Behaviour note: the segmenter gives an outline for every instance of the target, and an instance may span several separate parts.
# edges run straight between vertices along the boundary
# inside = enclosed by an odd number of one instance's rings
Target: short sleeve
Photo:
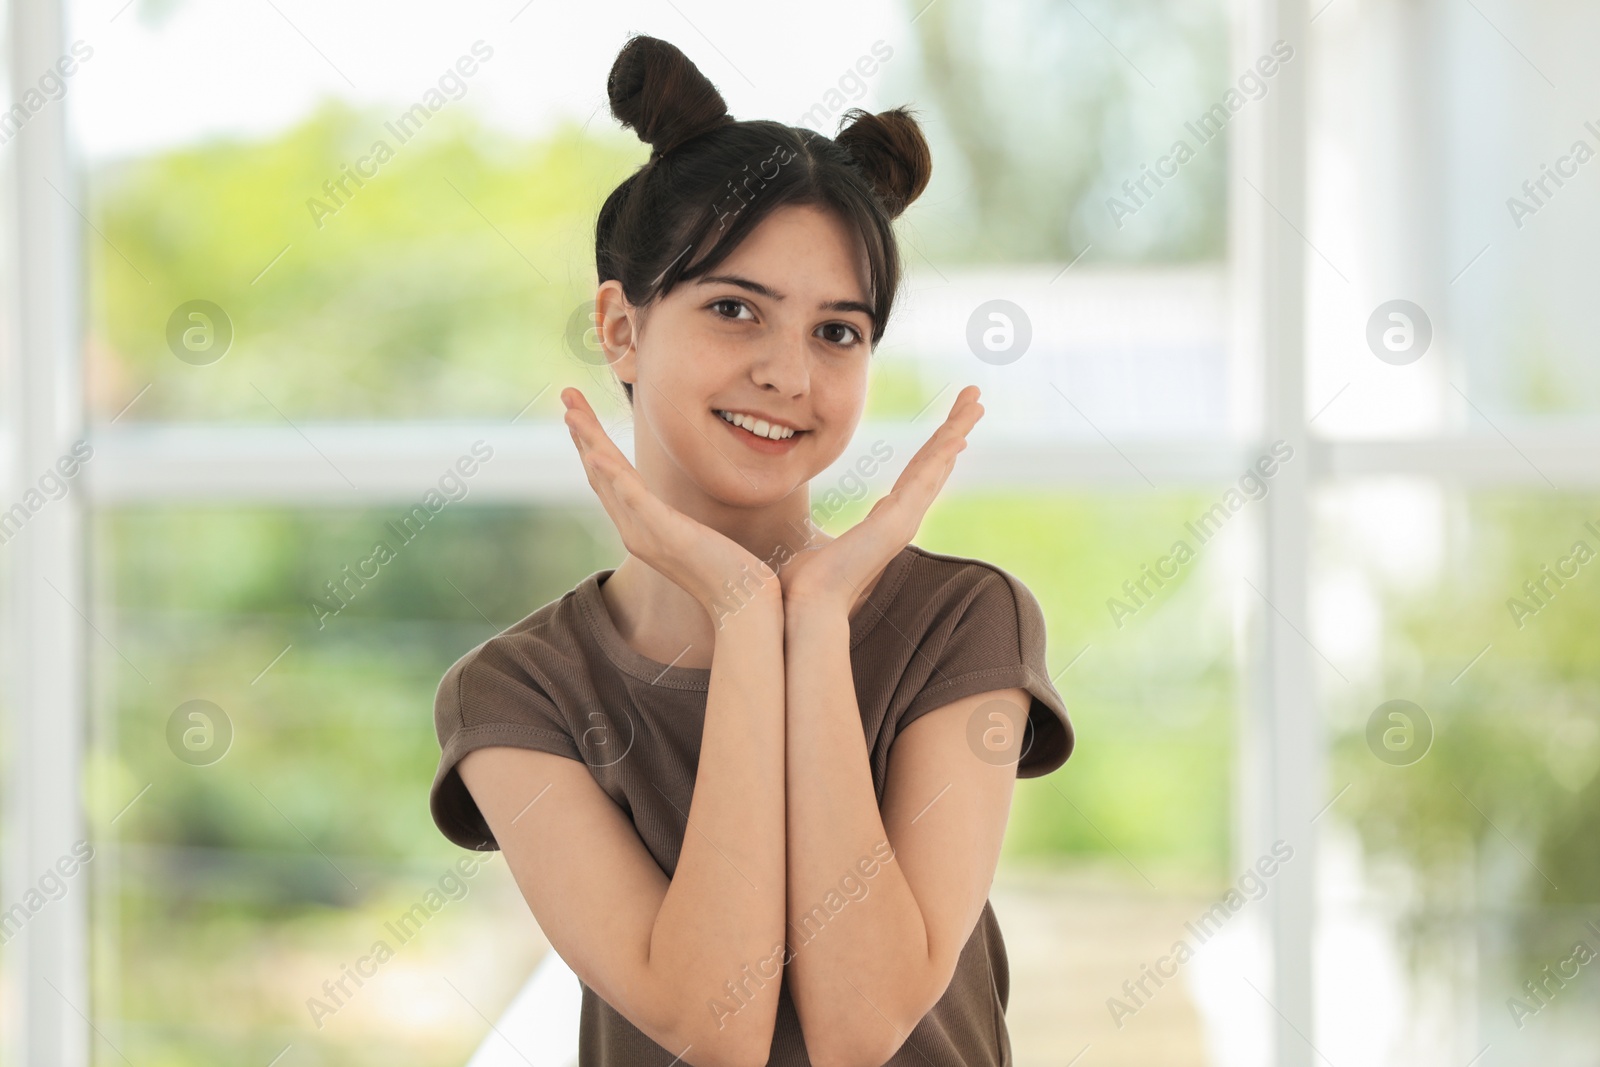
[[[495,850],[499,847],[456,767],[468,751],[491,746],[510,746],[544,751],[582,761],[582,757],[563,716],[522,656],[503,636],[481,644],[451,666],[442,678],[435,697],[434,719],[442,755],[430,790],[429,807],[436,826],[451,842],[473,850]]]
[[[968,593],[966,603],[948,636],[933,654],[936,668],[902,714],[895,728],[897,734],[921,715],[973,694],[1008,688],[1022,688],[1032,696],[1017,777],[1042,777],[1063,765],[1073,750],[1075,734],[1063,700],[1051,681],[1046,664],[1046,635],[1043,613],[1034,595],[1017,579],[999,567],[976,563],[985,573]]]

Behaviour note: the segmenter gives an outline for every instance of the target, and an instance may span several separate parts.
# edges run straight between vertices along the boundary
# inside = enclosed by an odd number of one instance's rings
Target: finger
[[[986,411],[978,401],[980,393],[977,386],[969,385],[959,393],[947,418],[934,435],[945,433],[965,437]]]
[[[869,558],[881,558],[885,563],[916,534],[926,513],[953,469],[956,455],[966,447],[966,434],[984,412],[977,402],[977,386],[967,386],[958,396],[948,417],[907,464],[888,493],[873,504],[863,519],[836,539]]]
[[[579,390],[570,387],[560,395],[569,409],[566,420],[582,444],[580,448],[590,483],[630,552],[647,560],[661,570],[659,553],[672,544],[680,555],[688,550],[697,536],[697,524],[663,501],[646,483],[633,464],[606,432],[592,408]]]
[[[942,490],[954,468],[957,456],[966,446],[966,434],[984,412],[977,402],[977,387],[969,386],[960,393],[948,418],[908,463],[887,495],[879,500],[860,525],[891,538],[909,539],[920,526],[929,508]]]
[[[635,523],[642,495],[634,487],[643,488],[642,479],[627,457],[609,436],[580,390],[570,388],[562,391],[561,398],[568,409],[565,419],[582,460],[587,478],[607,512],[623,534]]]
[[[966,386],[958,396],[948,417],[910,460],[891,491],[915,487],[930,495],[937,492],[953,468],[956,455],[965,448],[967,435],[984,413],[982,405],[977,402],[979,392],[976,386]]]
[[[924,452],[934,452],[956,441],[963,441],[985,410],[978,400],[979,392],[977,386],[969,385],[960,392],[944,422],[935,431],[910,463],[914,465]]]
[[[627,462],[626,457],[610,438],[593,409],[579,390],[570,387],[562,391],[561,398],[568,410],[563,420],[579,441],[581,450],[594,449]]]
[[[960,391],[952,405],[951,416],[952,419],[965,408],[976,404],[981,414],[981,404],[977,404],[982,393],[977,386],[969,384]]]
[[[644,488],[642,480],[633,464],[611,438],[586,400],[577,389],[563,391],[562,400],[570,407],[565,418],[587,468],[600,475],[612,491],[625,490],[628,497],[637,497],[634,487]]]
[[[570,388],[562,391],[561,398],[567,410],[563,420],[568,429],[591,483],[595,484],[597,475],[604,475],[605,480],[609,481],[613,472],[608,469],[613,465],[599,459],[602,453],[601,442],[610,442],[610,438],[580,392]]]

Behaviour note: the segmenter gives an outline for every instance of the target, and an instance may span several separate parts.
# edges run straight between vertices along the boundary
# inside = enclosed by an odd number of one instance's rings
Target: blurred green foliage
[[[378,925],[460,855],[434,828],[425,803],[439,754],[430,712],[438,678],[459,655],[623,556],[602,511],[470,505],[444,512],[340,613],[319,625],[309,601],[340,568],[365,554],[393,510],[168,505],[115,507],[94,516],[95,692],[88,788],[95,837],[116,859],[102,869],[94,906],[96,1014],[117,1021],[118,1046],[143,1065],[269,1062],[291,1041],[301,1064],[459,1061],[459,1033],[438,1050],[365,1022],[308,1042],[304,999],[370,943]],[[531,144],[480,126],[468,109],[445,109],[404,145],[385,133],[388,111],[328,102],[284,134],[256,141],[217,140],[102,166],[89,175],[88,384],[92,417],[127,422],[510,418],[552,382],[588,376],[598,398],[610,376],[574,361],[565,333],[593,294],[593,224],[605,195],[647,158],[647,147],[609,122],[569,123]],[[934,184],[900,224],[910,265],[1071,261],[1093,239],[1095,260],[1154,263],[1222,256],[1224,144],[1197,160],[1123,231],[1108,232],[1104,196],[1168,146],[1178,124],[1225,89],[1223,9],[1211,2],[1036,4],[1010,30],[971,0],[944,0],[912,24],[919,40],[892,69],[925,119],[937,162]],[[1231,627],[1211,558],[1162,590],[1161,606],[1117,629],[1104,600],[1168,545],[1195,503],[1181,496],[1012,494],[950,497],[931,513],[916,543],[1005,565],[1032,589],[1047,613],[1052,671],[1074,717],[1080,748],[1060,773],[1018,783],[1005,861],[1087,863],[1170,892],[1227,881],[1235,677]],[[201,368],[173,359],[165,335],[174,308],[198,298],[221,305],[236,331],[227,356]],[[228,755],[209,767],[183,764],[166,749],[169,716],[191,698],[216,702],[235,729]],[[928,384],[888,359],[874,370],[868,413],[877,418],[921,412]],[[308,203],[383,136],[396,154],[320,222]],[[178,5],[142,4],[139,16],[159,26]],[[860,520],[863,502],[829,520],[835,531]],[[558,411],[548,389],[528,418]]]
[[[95,686],[110,697],[95,724],[90,786],[97,842],[117,842],[120,891],[102,904],[101,988],[115,987],[126,1015],[151,1021],[141,1049],[165,1048],[182,1064],[229,1046],[236,1056],[308,1024],[301,1001],[381,932],[377,919],[397,910],[388,902],[461,856],[434,828],[425,801],[438,758],[431,706],[439,678],[454,658],[623,556],[620,542],[600,509],[521,509],[466,504],[443,513],[322,628],[308,603],[326,578],[365,549],[390,512],[170,506],[118,508],[96,517],[94,549],[101,561]],[[936,504],[916,542],[926,548],[993,561],[1023,578],[1046,610],[1052,670],[1074,718],[1080,747],[1063,770],[1018,784],[1006,849],[1011,859],[1034,862],[1071,857],[1174,892],[1225,881],[1233,676],[1222,610],[1203,568],[1164,589],[1162,605],[1118,632],[1105,609],[1104,598],[1166,544],[1196,503],[1143,497],[1051,498],[1015,494],[952,497]],[[211,766],[188,766],[167,750],[166,723],[179,703],[209,699],[224,709],[236,732],[228,754]],[[201,998],[250,1034],[231,1043],[220,1031],[190,1029],[174,1013]],[[390,1062],[403,1052],[328,1035],[330,1063]],[[256,986],[241,974],[214,989],[210,971],[262,955],[280,962],[272,980]],[[862,500],[829,518],[834,533],[859,521],[870,502]],[[130,817],[108,824],[148,784]],[[126,968],[162,977],[160,988]]]
[[[425,798],[438,757],[430,710],[439,675],[460,654],[622,556],[601,511],[470,506],[451,509],[323,627],[308,602],[340,567],[365,554],[391,511],[168,506],[111,509],[94,520],[100,631],[90,788],[98,839],[121,842],[127,867],[100,899],[97,990],[116,990],[124,1017],[143,1020],[145,1063],[220,1062],[242,1048],[219,1031],[201,1040],[182,1016],[202,996],[234,1024],[253,1019],[262,1063],[305,1025],[297,988],[266,993],[245,976],[250,959],[290,950],[274,938],[336,943],[370,935],[372,913],[424,883],[458,854],[433,828]],[[538,144],[515,142],[447,111],[319,227],[305,203],[379,137],[384,116],[332,103],[272,141],[212,143],[110,166],[90,178],[97,223],[109,246],[91,256],[90,381],[95,412],[107,419],[147,386],[129,421],[509,417],[550,382],[581,374],[565,344],[568,319],[592,294],[592,225],[601,200],[646,154],[632,134],[563,127]],[[1600,892],[1599,562],[1518,629],[1503,602],[1583,536],[1594,501],[1483,495],[1463,503],[1437,582],[1385,586],[1381,691],[1334,703],[1332,785],[1351,784],[1337,806],[1406,902],[1418,961],[1487,911],[1513,915],[1504,973],[1526,975],[1565,951]],[[1167,892],[1208,891],[1228,881],[1238,653],[1218,559],[1206,555],[1119,629],[1104,602],[1167,546],[1200,501],[1185,496],[988,494],[941,500],[916,539],[925,548],[992,561],[1019,575],[1045,607],[1052,671],[1073,715],[1080,746],[1063,771],[1018,783],[1005,862],[1091,864]],[[949,43],[972,33],[970,5],[937,5],[917,25],[928,54],[928,97],[958,142],[966,194],[931,196],[906,218],[923,254],[951,263],[1069,260],[1093,237],[1106,190],[1167,144],[1164,124],[1225,86],[1217,11],[1143,2],[1114,15],[1102,4],[1052,6],[1008,79]],[[1165,261],[1219,256],[1224,228],[1220,143],[1117,239],[1105,239],[1096,258]],[[1410,768],[1380,764],[1365,747],[1366,714],[1392,695],[1418,700],[1438,729],[1432,752]],[[228,357],[202,369],[172,359],[163,334],[173,308],[198,297],[223,305],[238,332]],[[212,699],[234,722],[233,748],[218,765],[191,768],[166,751],[166,720],[182,701]],[[915,375],[885,366],[873,378],[872,414],[915,413],[927,400]],[[370,1047],[340,1062],[391,1062],[406,1049]],[[1142,69],[1160,72],[1161,103],[1141,101]],[[1085,26],[1104,27],[1130,54],[1120,58]],[[865,513],[858,503],[831,520],[841,530]],[[1134,31],[1177,11],[1162,35]],[[1456,674],[1486,642],[1492,650],[1457,680]],[[109,824],[149,784],[132,817]]]
[[[623,551],[603,512],[469,506],[444,513],[336,615],[319,620],[310,603],[340,567],[362,554],[389,515],[385,510],[295,511],[195,507],[123,508],[101,516],[97,537],[113,619],[99,669],[116,681],[116,782],[161,780],[172,786],[144,802],[141,835],[167,845],[294,850],[304,846],[296,827],[327,851],[398,862],[417,855],[420,845],[450,856],[425,810],[425,786],[438,757],[430,712],[437,679],[457,656],[570,589],[583,575],[621,561]],[[1182,501],[1007,496],[958,498],[941,504],[917,541],[928,549],[990,560],[1021,576],[1046,609],[1052,667],[1057,673],[1084,653],[1058,681],[1083,742],[1064,772],[1023,783],[1011,845],[1019,856],[1097,855],[1219,879],[1225,865],[1232,673],[1224,631],[1197,618],[1219,609],[1180,580],[1162,592],[1174,605],[1117,631],[1103,601],[1182,525]],[[180,702],[213,700],[232,717],[237,734],[224,771],[173,764],[163,728]],[[346,887],[312,867],[306,895],[343,900]],[[829,526],[846,529],[866,511],[859,501],[831,518]]]
[[[602,511],[469,506],[450,509],[323,627],[308,602],[342,566],[365,554],[392,510],[168,506],[115,508],[95,516],[95,709],[88,781],[95,838],[119,851],[96,875],[96,1014],[118,1018],[118,1041],[141,1065],[271,1061],[291,1041],[302,1063],[415,1063],[424,1051],[377,1026],[310,1043],[302,1000],[460,853],[434,829],[425,801],[438,756],[430,710],[437,681],[451,661],[623,554]],[[99,168],[88,179],[96,236],[89,247],[89,385],[93,415],[135,422],[510,417],[550,383],[583,375],[564,337],[573,313],[593,296],[593,219],[606,194],[646,158],[647,148],[609,122],[564,125],[533,144],[509,138],[447,108],[320,225],[307,204],[380,138],[389,112],[329,102],[283,135],[259,141],[214,141]],[[1334,818],[1349,820],[1404,907],[1419,963],[1471,925],[1486,948],[1485,982],[1512,981],[1563,955],[1600,896],[1599,561],[1518,629],[1503,604],[1600,516],[1593,500],[1482,494],[1460,504],[1436,579],[1422,586],[1370,576],[1382,593],[1381,686],[1332,701]],[[1225,9],[1202,0],[1032,0],[1000,11],[966,0],[917,3],[916,43],[888,68],[934,144],[934,183],[901,223],[907,262],[963,265],[1069,261],[1155,263],[1223,256],[1227,137],[1207,146],[1122,229],[1112,226],[1105,204],[1228,87]],[[1074,718],[1079,749],[1059,773],[1018,783],[1004,862],[1089,864],[1167,892],[1211,891],[1228,881],[1239,657],[1221,560],[1208,553],[1120,629],[1104,602],[1168,545],[1200,501],[1181,495],[972,494],[940,501],[916,539],[925,548],[992,561],[1022,578],[1046,610],[1052,672]],[[1380,764],[1365,746],[1366,715],[1395,695],[1422,703],[1438,730],[1432,752],[1409,768]],[[229,755],[208,768],[181,764],[166,748],[166,723],[178,704],[200,697],[222,706],[236,730]],[[237,332],[227,357],[200,369],[175,360],[164,341],[169,315],[193,298],[221,304]],[[918,412],[927,399],[916,374],[885,364],[872,379],[871,415]],[[1560,406],[1560,377],[1531,371],[1541,404]],[[139,14],[156,26],[178,5],[147,3]],[[830,521],[836,533],[866,512],[858,503]]]
[[[594,295],[593,221],[607,193],[647,158],[647,147],[609,122],[566,123],[536,143],[518,140],[478,124],[470,110],[445,109],[403,144],[385,126],[391,112],[327,101],[298,126],[267,140],[218,140],[99,167],[88,179],[95,224],[105,243],[90,245],[89,386],[93,414],[110,419],[137,397],[127,421],[509,417],[574,364],[564,338],[571,315]],[[915,100],[938,161],[929,191],[901,222],[911,265],[1073,261],[1093,242],[1091,261],[1160,262],[1221,258],[1225,249],[1224,140],[1209,145],[1125,227],[1112,226],[1105,200],[1182,135],[1182,122],[1227,89],[1223,11],[1213,3],[1178,0],[1033,4],[1023,49],[1007,38],[1009,21],[981,20],[978,5],[958,0],[934,6],[914,24],[924,59],[893,61],[887,69]],[[173,359],[165,344],[168,319],[181,304],[198,298],[220,305],[233,323],[234,345],[222,360],[198,369]],[[327,193],[381,138],[395,152],[372,177]],[[1159,91],[1147,84],[1143,70],[1159,72]],[[1112,48],[1090,25],[1120,42]]]
[[[1086,253],[1085,263],[1166,263],[1222,259],[1226,250],[1227,131],[1203,146],[1183,125],[1219,100],[1237,74],[1227,68],[1227,11],[1211,0],[1016,0],[999,8],[971,0],[920,4],[914,25],[921,67],[904,85],[908,98],[932,119],[927,125],[935,166],[929,191],[908,213],[919,250],[937,262],[1069,262]],[[1160,187],[1147,184],[1136,215],[1118,220],[1107,204],[1112,196],[1134,205],[1122,183],[1137,180],[1181,138],[1196,154]]]
[[[1336,807],[1355,826],[1402,914],[1412,966],[1442,967],[1465,928],[1487,956],[1485,971],[1509,993],[1545,964],[1566,957],[1589,919],[1600,918],[1600,596],[1600,559],[1592,559],[1559,587],[1544,576],[1582,540],[1599,557],[1600,502],[1593,498],[1521,493],[1483,493],[1454,499],[1438,571],[1428,576],[1382,574],[1372,560],[1365,561],[1385,608],[1381,647],[1381,692],[1366,690],[1366,701],[1335,700],[1335,739],[1329,786],[1351,785]],[[1412,700],[1426,711],[1436,732],[1430,751],[1410,766],[1389,766],[1374,758],[1364,735],[1368,716],[1380,703],[1395,696]],[[1524,589],[1528,581],[1545,582],[1542,607]],[[1510,610],[1512,598],[1536,610],[1530,615]]]
[[[564,334],[571,314],[593,296],[593,224],[604,194],[644,160],[644,146],[627,135],[586,133],[570,123],[539,143],[518,142],[482,129],[467,115],[446,110],[403,145],[384,129],[385,113],[331,102],[282,137],[268,141],[210,143],[108,167],[92,176],[91,191],[107,240],[118,253],[92,256],[91,372],[96,411],[109,418],[148,384],[154,383],[127,418],[279,421],[274,405],[295,418],[445,418],[460,415],[516,414],[542,387],[573,365]],[[176,307],[197,298],[222,306],[235,327],[234,346],[224,358],[197,371],[166,349],[166,323]],[[334,215],[317,218],[308,201],[331,202],[323,186],[365,155],[379,136],[395,147],[395,155],[348,197]]]
[[[322,628],[308,602],[343,565],[365,554],[391,511],[169,506],[116,508],[96,516],[96,706],[90,784],[97,839],[121,842],[127,866],[97,902],[98,982],[144,1030],[142,1063],[210,1063],[240,1056],[242,1045],[216,1030],[200,1041],[184,1016],[203,997],[235,1026],[254,1019],[250,1051],[263,1063],[306,1025],[299,1002],[328,971],[312,946],[370,936],[372,915],[434,876],[459,853],[433,827],[425,799],[438,757],[431,716],[434,687],[452,660],[623,554],[601,511],[470,506],[452,508]],[[384,114],[330,103],[280,138],[212,143],[110,166],[90,177],[97,224],[109,244],[91,256],[90,382],[95,413],[107,419],[148,385],[128,421],[509,417],[550,382],[584,373],[565,346],[568,319],[593,294],[592,225],[602,197],[646,157],[632,134],[564,126],[539,143],[515,142],[446,111],[319,227],[305,204],[379,136]],[[1371,856],[1404,870],[1414,946],[1423,953],[1489,906],[1516,915],[1508,971],[1528,974],[1569,945],[1583,908],[1600,900],[1600,687],[1593,639],[1600,626],[1596,563],[1519,630],[1502,603],[1600,517],[1593,501],[1478,495],[1462,505],[1437,582],[1385,588],[1381,692],[1335,704],[1332,784],[1351,783],[1336,816],[1353,822]],[[1018,783],[1005,862],[1091,864],[1166,892],[1209,891],[1228,881],[1238,655],[1220,560],[1208,554],[1119,629],[1104,602],[1170,543],[1201,499],[1174,495],[973,494],[940,501],[916,539],[924,548],[993,561],[1019,576],[1045,607],[1052,671],[1073,715],[1080,747],[1061,772]],[[1167,128],[1224,88],[1220,13],[1208,6],[1140,2],[1114,14],[1105,4],[1050,5],[1007,79],[952,44],[973,33],[972,5],[935,5],[921,21],[929,102],[944,116],[962,163],[946,169],[972,190],[931,196],[906,218],[921,253],[951,263],[1069,260],[1092,238],[1105,193],[1168,144]],[[1095,258],[1164,262],[1221,255],[1223,146],[1218,144]],[[1432,752],[1412,767],[1384,766],[1365,747],[1366,714],[1393,695],[1423,703],[1438,729]],[[223,305],[238,332],[228,357],[202,369],[173,360],[163,336],[173,308],[198,297]],[[234,722],[233,749],[213,767],[188,767],[166,750],[166,722],[179,703],[212,699]],[[916,375],[885,366],[873,379],[871,414],[914,413],[927,401]],[[294,938],[315,961],[307,988],[266,989],[246,977],[252,958],[287,959]],[[340,1062],[396,1062],[408,1049],[342,1048]],[[1142,100],[1142,70],[1160,73],[1160,103]],[[841,530],[865,513],[858,503],[830,521]],[[1454,676],[1486,642],[1493,649],[1457,681]],[[1121,58],[1088,28],[1092,22],[1127,51]],[[109,823],[148,784],[130,817]],[[1463,620],[1500,619],[1480,633]]]
[[[1228,880],[1233,708],[1238,698],[1225,594],[1220,594],[1209,556],[1179,574],[1146,609],[1117,627],[1105,603],[1181,535],[1184,521],[1203,508],[1197,496],[1060,496],[1031,493],[961,497],[931,512],[916,541],[931,550],[986,560],[1013,572],[1029,587],[1045,611],[1051,670],[1073,719],[1078,746],[1066,765],[1049,777],[1019,780],[1004,855],[1019,860],[1091,859],[1135,880],[1147,879],[1164,890],[1208,889]]]

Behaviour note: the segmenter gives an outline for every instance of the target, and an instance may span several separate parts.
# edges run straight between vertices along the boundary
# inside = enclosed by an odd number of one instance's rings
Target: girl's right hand
[[[568,410],[564,418],[579,453],[590,483],[620,535],[627,551],[689,593],[714,617],[727,611],[731,595],[725,584],[731,581],[738,603],[750,597],[758,586],[781,603],[781,586],[777,575],[761,560],[738,543],[667,504],[649,488],[633,465],[608,435],[580,390],[568,387],[559,394]]]

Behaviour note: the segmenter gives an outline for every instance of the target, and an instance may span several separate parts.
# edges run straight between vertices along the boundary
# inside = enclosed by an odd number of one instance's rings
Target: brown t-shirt
[[[592,573],[575,588],[467,653],[444,674],[435,701],[435,726],[442,753],[429,798],[433,820],[447,839],[471,850],[499,848],[456,768],[470,750],[499,745],[536,749],[584,761],[601,787],[632,820],[641,839],[669,879],[678,861],[696,775],[711,670],[662,665],[627,646],[608,613],[599,588],[614,570]],[[1020,686],[1033,696],[1017,776],[1037,778],[1062,766],[1074,746],[1073,726],[1046,669],[1044,620],[1036,599],[1016,577],[987,562],[926,551],[913,543],[896,555],[850,622],[850,657],[877,800],[882,803],[891,748],[898,733],[920,715],[975,693]],[[1008,961],[997,919],[987,900],[945,992],[888,1063],[921,1067],[1005,1067],[1013,1062],[1004,1015],[1009,993]],[[585,985],[582,989],[579,1067],[669,1067],[678,1055],[653,1042]],[[781,986],[769,1067],[810,1067],[786,977]]]

